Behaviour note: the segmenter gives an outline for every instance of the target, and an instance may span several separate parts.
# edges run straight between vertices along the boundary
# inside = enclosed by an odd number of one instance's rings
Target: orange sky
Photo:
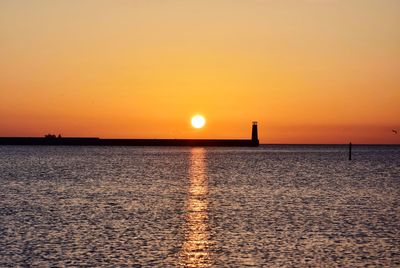
[[[205,0],[201,1],[137,0],[43,0],[39,1],[2,0],[0,6],[0,136],[42,136],[46,133],[60,133],[64,136],[86,136],[144,138],[250,138],[251,122],[257,120],[260,126],[261,143],[348,143],[400,143],[400,134],[396,135],[390,129],[400,129],[400,0]],[[190,117],[198,112],[208,119],[205,129],[195,130],[190,125]]]

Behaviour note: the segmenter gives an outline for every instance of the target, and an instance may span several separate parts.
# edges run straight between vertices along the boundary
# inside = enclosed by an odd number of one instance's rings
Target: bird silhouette
[[[398,134],[398,131],[394,129],[392,129],[392,131],[394,134]]]

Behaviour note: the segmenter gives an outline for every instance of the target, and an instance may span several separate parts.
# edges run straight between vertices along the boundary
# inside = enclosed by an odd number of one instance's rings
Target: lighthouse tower
[[[258,133],[258,126],[256,121],[255,120],[252,124],[252,139],[251,139],[253,144],[256,146],[260,145],[259,144]]]

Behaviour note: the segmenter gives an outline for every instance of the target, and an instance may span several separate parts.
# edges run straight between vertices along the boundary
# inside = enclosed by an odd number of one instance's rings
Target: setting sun
[[[206,122],[204,117],[200,115],[195,115],[197,116],[192,117],[191,123],[193,127],[198,129],[204,127],[205,123]]]

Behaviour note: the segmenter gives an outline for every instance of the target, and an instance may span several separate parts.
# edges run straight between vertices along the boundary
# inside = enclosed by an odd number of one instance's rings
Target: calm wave
[[[353,146],[353,161],[347,161],[347,148],[343,146],[262,146],[258,148],[184,148],[72,147],[34,147],[0,146],[0,267],[29,266],[58,266],[203,267],[286,266],[363,267],[367,265],[392,267],[400,266],[400,146]]]

